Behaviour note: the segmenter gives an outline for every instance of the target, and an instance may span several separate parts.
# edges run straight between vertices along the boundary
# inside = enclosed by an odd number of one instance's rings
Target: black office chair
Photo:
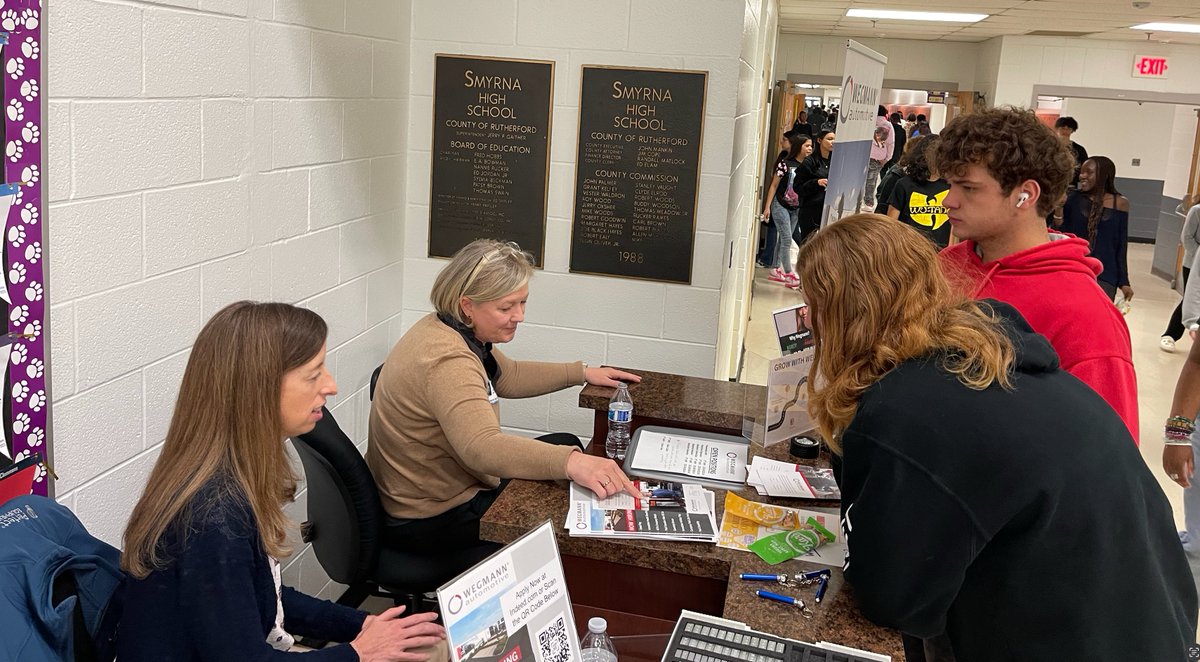
[[[421,597],[454,577],[444,569],[448,567],[469,567],[487,555],[481,549],[447,550],[435,557],[394,550],[382,545],[383,510],[374,480],[364,459],[327,409],[323,409],[323,416],[313,431],[292,439],[304,467],[308,493],[308,521],[303,524],[304,542],[311,542],[318,561],[330,579],[349,586],[336,602],[356,608],[369,596],[383,597],[408,606],[408,614],[420,611],[426,607]]]

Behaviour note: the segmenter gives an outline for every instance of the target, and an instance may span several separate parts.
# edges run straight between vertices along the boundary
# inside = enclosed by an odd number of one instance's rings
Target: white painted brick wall
[[[51,365],[57,495],[98,536],[116,545],[164,438],[191,343],[202,324],[220,307],[242,298],[283,300],[313,307],[330,322],[329,359],[342,390],[330,405],[355,441],[365,441],[365,384],[401,327],[403,276],[402,206],[406,181],[405,135],[410,23],[409,0],[74,0],[48,3],[48,198]],[[335,595],[339,592],[304,545],[298,547],[284,577],[313,594]],[[296,522],[305,519],[305,497],[287,509]],[[96,48],[95,34],[105,34],[104,48]]]
[[[732,180],[730,154],[734,147],[734,116],[738,92],[744,4],[720,0],[615,0],[607,3],[578,0],[494,0],[414,3],[409,98],[410,109],[404,287],[402,329],[429,310],[428,290],[445,261],[428,258],[428,209],[434,55],[438,53],[487,55],[549,60],[556,62],[550,174],[544,269],[532,279],[527,322],[504,351],[517,359],[559,361],[582,360],[708,377],[715,376],[717,328]],[[581,67],[585,64],[708,70],[709,74],[692,284],[685,286],[568,273]],[[590,438],[592,416],[576,407],[578,388],[526,401],[506,403],[501,409],[505,428],[532,434],[563,429]]]

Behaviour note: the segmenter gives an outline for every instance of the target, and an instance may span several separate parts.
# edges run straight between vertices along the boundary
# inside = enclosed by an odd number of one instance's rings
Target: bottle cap
[[[799,458],[810,459],[819,457],[820,445],[816,440],[806,436],[796,436],[791,439],[789,447],[789,452],[791,456]]]
[[[589,632],[598,634],[606,632],[607,626],[606,618],[601,617],[591,617],[588,622],[588,626]]]

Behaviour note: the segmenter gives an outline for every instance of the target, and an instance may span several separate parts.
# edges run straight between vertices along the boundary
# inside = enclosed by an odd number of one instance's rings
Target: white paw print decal
[[[6,113],[9,119],[13,121],[20,121],[24,119],[24,106],[19,99],[12,99],[6,109]]]
[[[42,285],[36,281],[33,281],[25,290],[26,299],[30,301],[39,301],[43,299],[44,289]]]
[[[45,475],[45,470],[43,464],[40,463],[36,465],[34,482],[43,482]],[[23,450],[15,455],[12,460],[15,462],[19,462],[28,458],[33,454],[30,450]]]
[[[21,51],[25,57],[34,60],[38,59],[40,52],[40,48],[39,44],[33,36],[27,37],[21,45]]]
[[[39,427],[35,427],[31,431],[27,438],[27,445],[34,447],[39,447],[44,443],[45,433],[43,429]]]
[[[13,365],[19,365],[24,362],[28,355],[28,348],[23,344],[13,344],[10,356],[10,360]]]
[[[14,140],[7,143],[5,151],[7,157],[14,163],[20,160],[24,154],[24,146],[22,140]]]
[[[10,283],[14,284],[18,284],[24,281],[26,276],[27,270],[23,264],[17,263],[11,267],[8,275]]]
[[[7,239],[13,247],[20,247],[24,242],[26,235],[24,227],[19,225],[17,225],[9,228]]]
[[[26,142],[32,144],[38,143],[40,139],[40,130],[37,124],[33,122],[27,122],[25,126],[22,130],[22,139]]]
[[[16,10],[11,9],[0,12],[0,27],[7,31],[14,31],[16,28],[20,19],[20,15]]]
[[[24,328],[23,333],[30,338],[36,339],[40,337],[42,330],[42,324],[40,320],[34,319]]]
[[[19,57],[9,59],[5,67],[6,71],[13,80],[18,80],[25,72],[25,66],[24,59]]]
[[[24,222],[30,224],[37,224],[40,213],[38,209],[34,203],[26,203],[21,210],[21,217]]]
[[[30,79],[23,82],[20,89],[20,95],[26,99],[24,100],[31,102],[35,100],[40,92],[40,88],[36,80]]]
[[[35,379],[41,378],[44,374],[44,363],[41,359],[33,358],[30,362],[26,369],[26,373],[30,379]]]
[[[11,393],[14,400],[19,402],[23,402],[29,393],[29,389],[27,383],[24,381],[19,381],[13,385]]]
[[[12,428],[13,435],[20,435],[30,428],[30,418],[27,413],[22,412],[14,416]]]
[[[29,407],[35,412],[40,412],[46,403],[45,391],[40,390],[31,394],[29,398]]]
[[[24,25],[27,30],[35,30],[39,24],[39,15],[37,11],[33,9],[28,8],[23,10],[20,16],[20,20]]]
[[[36,241],[27,246],[24,255],[26,260],[35,265],[42,257],[42,249],[39,241]]]
[[[10,321],[14,324],[19,326],[24,323],[28,318],[28,307],[21,305],[13,308],[9,314]]]
[[[31,184],[37,183],[40,179],[40,169],[36,164],[32,164],[25,167],[22,171],[22,181]]]

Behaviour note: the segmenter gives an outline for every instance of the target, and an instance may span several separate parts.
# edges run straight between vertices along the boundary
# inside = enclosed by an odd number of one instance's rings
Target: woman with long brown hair
[[[352,643],[311,653],[321,660],[423,661],[429,656],[418,650],[445,638],[432,613],[400,618],[402,606],[377,616],[313,598],[281,585],[279,560],[288,557],[290,524],[282,506],[294,498],[298,479],[284,449],[284,439],[311,431],[322,415],[322,407],[338,390],[325,364],[326,324],[316,313],[286,304],[241,302],[224,307],[203,327],[192,348],[164,445],[125,531],[122,567],[130,576],[118,641],[118,660],[130,661],[284,660],[296,634]]]
[[[1056,353],[1009,305],[992,301],[970,302],[948,284],[932,244],[913,229],[876,214],[858,214],[829,225],[806,242],[798,264],[816,344],[809,410],[832,451],[841,455],[842,516],[848,551],[845,574],[866,617],[928,642],[934,660],[949,652],[960,662],[1023,659],[1177,659],[1195,634],[1197,599],[1165,496],[1145,465],[1120,418],[1093,390],[1059,369]],[[1135,610],[1112,610],[1119,603],[1139,605]]]

